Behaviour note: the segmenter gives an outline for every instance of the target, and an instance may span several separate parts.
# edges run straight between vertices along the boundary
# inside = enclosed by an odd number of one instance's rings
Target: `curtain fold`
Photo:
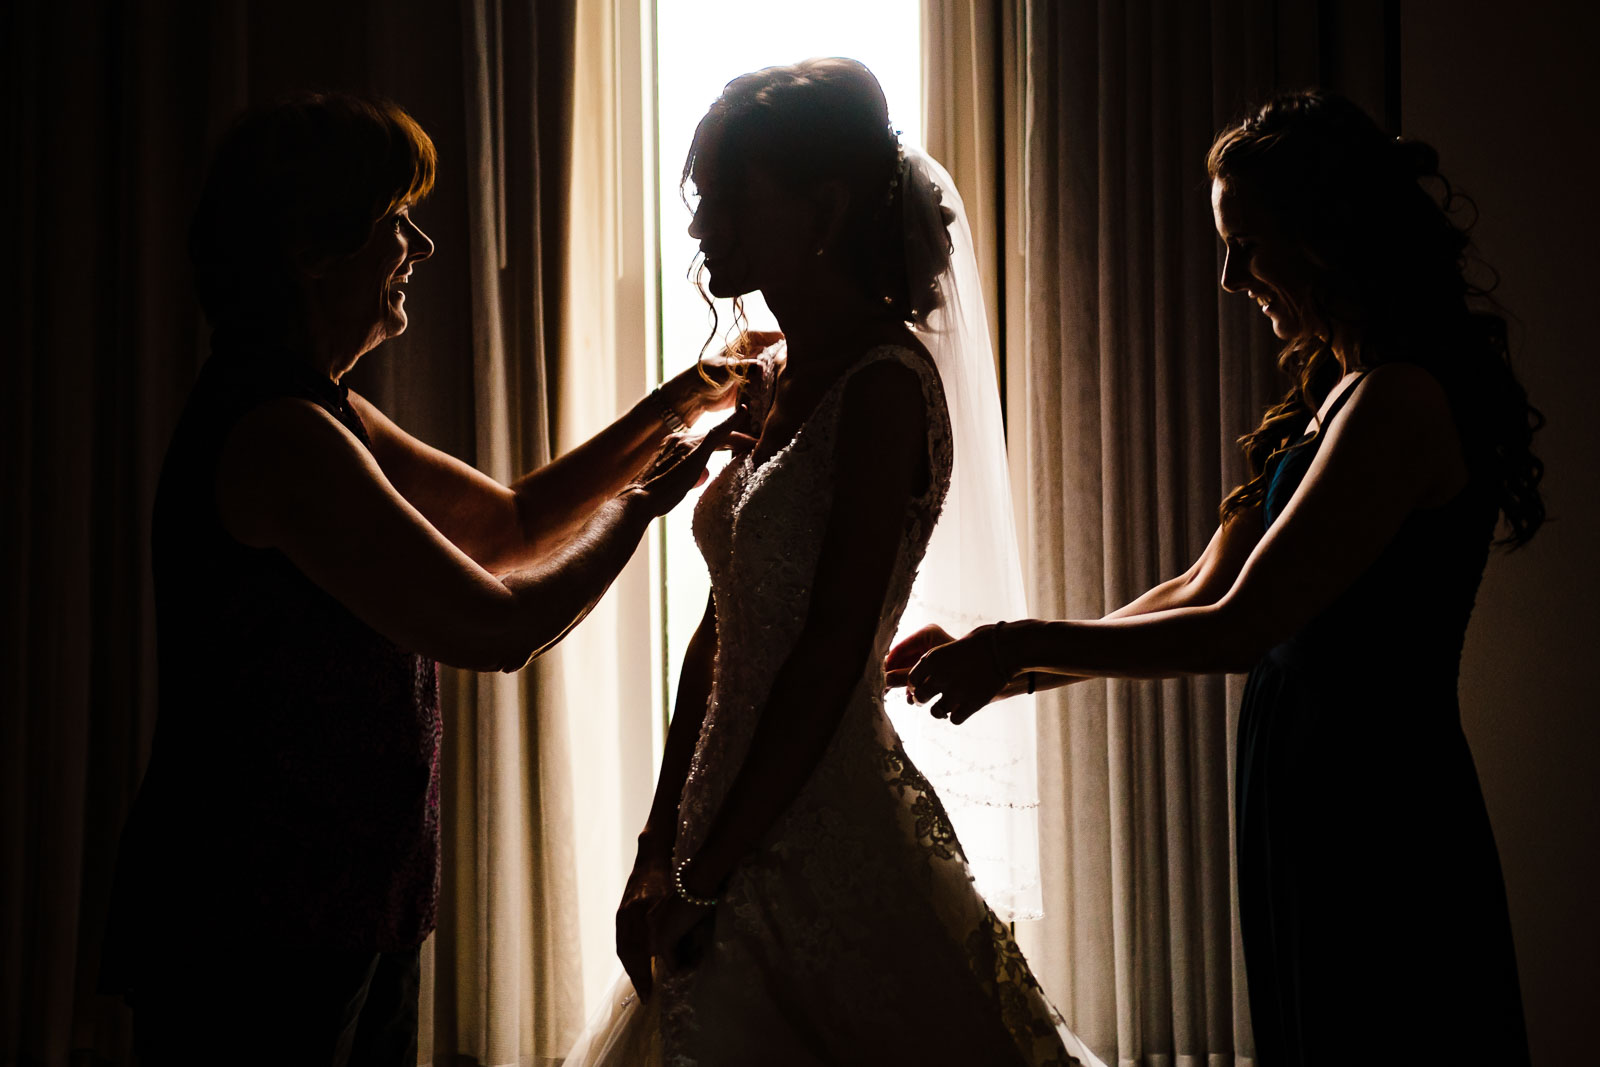
[[[541,1064],[558,1060],[582,1019],[581,972],[572,915],[579,903],[573,840],[575,811],[561,656],[543,657],[515,676],[446,670],[446,771],[443,791],[449,823],[439,931],[426,954],[420,1052],[426,1062],[453,1062],[458,1056],[486,1064]],[[458,352],[457,375],[471,374],[465,433],[474,465],[506,483],[554,455],[549,369],[561,339],[561,306],[551,298],[550,277],[560,275],[566,247],[565,210],[575,11],[573,3],[523,5],[494,0],[462,0],[459,10],[465,277],[470,363]]]
[[[958,184],[989,199],[969,211],[993,242],[983,263],[996,273],[1010,444],[1033,610],[1045,617],[1094,618],[1183,570],[1202,551],[1216,524],[1216,504],[1245,473],[1233,439],[1252,426],[1279,385],[1272,363],[1277,345],[1245,302],[1223,299],[1203,160],[1214,133],[1267,91],[1319,83],[1350,93],[1378,114],[1392,92],[1384,79],[1383,2],[1310,6],[1275,0],[1138,0],[1129,4],[994,0],[925,0],[926,124],[931,152],[948,156]],[[1046,990],[1097,1054],[1125,1065],[1250,1065],[1252,1057],[1232,868],[1232,784],[1238,678],[1211,677],[1153,682],[1094,681],[1041,697],[1039,720],[1041,842],[1046,918],[1017,932]]]
[[[0,671],[0,1064],[130,1063],[128,1016],[119,1002],[93,994],[117,840],[147,759],[156,710],[148,524],[157,475],[173,425],[208,347],[191,289],[185,235],[210,151],[243,106],[309,87],[387,94],[413,113],[439,147],[439,183],[417,217],[439,246],[412,286],[410,329],[363,360],[350,382],[414,434],[503,478],[547,460],[555,445],[554,384],[562,357],[576,3],[481,0],[346,3],[146,0],[122,5],[24,0],[0,14],[0,40],[17,163],[1,169],[20,219],[4,270],[7,339],[0,404],[0,470],[9,506],[0,511]],[[445,671],[444,882],[439,931],[425,946],[422,1052],[427,1062],[542,1063],[557,1059],[582,1019],[582,971],[575,928],[580,860],[572,828],[580,801],[568,734],[570,686],[554,659],[514,677]]]

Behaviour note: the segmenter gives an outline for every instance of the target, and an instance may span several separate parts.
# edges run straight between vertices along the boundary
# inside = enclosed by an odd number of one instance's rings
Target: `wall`
[[[1595,1062],[1591,1020],[1600,990],[1600,918],[1592,876],[1600,872],[1600,787],[1595,764],[1600,748],[1600,685],[1592,660],[1600,634],[1600,561],[1595,552],[1600,493],[1600,420],[1592,410],[1600,380],[1593,326],[1596,238],[1600,225],[1594,140],[1600,94],[1585,70],[1600,28],[1593,5],[1411,0],[1402,7],[1402,110],[1404,131],[1434,143],[1446,175],[1475,198],[1483,216],[1474,234],[1483,257],[1504,279],[1496,295],[1513,314],[1513,354],[1523,382],[1549,421],[1535,448],[1547,464],[1546,497],[1553,520],[1525,550],[1492,558],[1469,634],[1462,674],[1463,723],[1475,754],[1504,864],[1535,1064]]]

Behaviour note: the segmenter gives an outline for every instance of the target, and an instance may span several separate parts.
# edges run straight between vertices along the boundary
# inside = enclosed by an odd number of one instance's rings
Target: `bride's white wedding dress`
[[[918,375],[926,401],[931,484],[910,506],[872,653],[820,763],[793,803],[728,880],[692,966],[661,971],[651,1000],[641,1005],[624,977],[566,1064],[771,1065],[874,1064],[1072,1064],[1101,1067],[1048,1002],[1006,927],[979,895],[939,798],[906,756],[885,712],[883,664],[950,481],[951,434],[938,373],[920,355],[900,346],[871,349],[834,384],[789,444],[758,466],[749,455],[732,463],[707,487],[694,513],[694,532],[710,573],[719,629],[713,690],[680,804],[677,857],[695,855],[745,754],[775,678],[800,635],[834,495],[834,470],[872,457],[835,455],[834,440],[843,395],[852,376],[871,363],[891,359]],[[752,382],[747,401],[759,423],[770,400],[770,373]]]

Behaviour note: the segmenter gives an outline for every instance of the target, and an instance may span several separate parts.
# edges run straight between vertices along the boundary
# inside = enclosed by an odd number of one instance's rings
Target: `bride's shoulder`
[[[845,421],[861,421],[878,424],[880,429],[903,423],[907,429],[921,424],[940,387],[937,373],[932,362],[920,345],[886,343],[873,346],[854,366],[843,383],[841,402]]]
[[[929,351],[910,330],[902,330],[895,336],[879,342],[869,348],[857,366],[858,371],[874,363],[889,362],[901,364],[912,370],[927,383],[938,384],[940,380],[936,365]]]

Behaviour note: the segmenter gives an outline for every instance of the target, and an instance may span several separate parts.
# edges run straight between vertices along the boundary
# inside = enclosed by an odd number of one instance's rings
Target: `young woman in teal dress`
[[[1356,106],[1328,93],[1281,95],[1218,137],[1207,159],[1217,230],[1227,249],[1221,287],[1257,301],[1284,345],[1279,362],[1294,384],[1243,442],[1253,476],[1223,501],[1220,529],[1193,567],[1100,621],[1011,621],[982,626],[957,642],[939,630],[919,633],[890,653],[891,678],[956,723],[1014,689],[1098,676],[1149,677],[1250,670],[1240,720],[1236,788],[1240,914],[1257,1062],[1264,1066],[1365,1062],[1528,1063],[1528,1052],[1502,875],[1474,765],[1459,723],[1457,672],[1467,621],[1498,523],[1508,545],[1524,545],[1542,523],[1541,465],[1528,449],[1541,418],[1508,367],[1504,319],[1477,307],[1463,268],[1469,238],[1446,212],[1452,197],[1430,146],[1388,136]]]

